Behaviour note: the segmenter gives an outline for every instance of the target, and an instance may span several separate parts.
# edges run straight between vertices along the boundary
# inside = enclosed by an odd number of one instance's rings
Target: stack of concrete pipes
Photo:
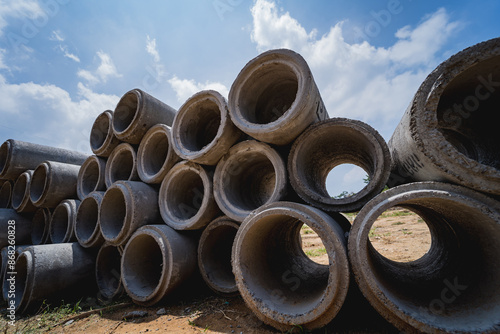
[[[83,265],[75,269],[52,266],[41,255],[50,253],[53,258],[90,255],[101,299],[112,299],[125,291],[137,304],[149,306],[168,299],[169,293],[199,271],[209,287],[223,295],[241,294],[247,305],[264,322],[282,331],[298,326],[312,330],[332,322],[345,302],[353,276],[363,295],[384,318],[405,332],[496,332],[500,331],[500,203],[495,199],[500,193],[500,152],[492,114],[500,105],[500,39],[495,39],[463,50],[438,66],[421,85],[388,145],[374,129],[363,122],[342,118],[329,118],[307,62],[297,53],[283,49],[264,52],[249,62],[240,72],[230,90],[228,102],[216,91],[202,91],[192,96],[177,111],[137,88],[124,94],[114,111],[105,111],[97,117],[91,130],[90,146],[94,154],[79,163],[76,179],[65,179],[70,165],[51,162],[52,156],[30,165],[10,160],[23,155],[12,148],[19,142],[7,141],[0,152],[0,176],[3,180],[0,203],[13,203],[18,182],[29,189],[31,210],[38,208],[32,222],[32,243],[63,242],[65,256],[45,246],[31,246],[21,252],[14,269],[26,275],[15,304],[19,311],[46,297],[47,283],[40,281],[53,275],[77,277],[82,274]],[[432,235],[432,247],[421,259],[407,263],[394,262],[380,255],[371,245],[368,236],[373,223],[385,210],[395,206],[405,207],[423,217]],[[346,198],[331,198],[325,186],[328,171],[345,162],[365,169],[370,181],[360,192]],[[323,265],[311,261],[302,251],[300,233],[303,223],[312,228],[322,240],[330,263]],[[48,180],[58,180],[75,191],[62,201],[55,193],[43,200],[38,173]],[[341,213],[360,210],[352,225]],[[16,213],[14,209],[2,209],[2,222]],[[50,222],[50,228],[44,233],[38,221]],[[12,201],[5,194],[14,186]],[[16,222],[30,219],[16,215]],[[381,192],[386,184],[396,187]],[[64,215],[67,225],[58,224]],[[4,291],[10,286],[4,278]]]

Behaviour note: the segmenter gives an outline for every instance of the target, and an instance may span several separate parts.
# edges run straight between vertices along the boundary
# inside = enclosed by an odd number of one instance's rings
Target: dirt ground
[[[241,297],[220,297],[205,288],[189,294],[179,292],[163,304],[152,307],[143,307],[133,304],[125,295],[113,306],[96,305],[94,299],[90,298],[80,304],[81,310],[65,310],[66,313],[55,310],[40,309],[36,314],[16,320],[15,326],[9,326],[4,314],[0,322],[0,329],[7,333],[173,333],[243,333],[247,334],[258,333],[278,333],[280,332],[262,323],[247,307]],[[417,259],[427,252],[431,241],[426,225],[418,216],[407,210],[397,209],[385,212],[376,222],[370,232],[370,240],[375,248],[383,255],[395,261],[407,262]],[[361,296],[351,298],[357,302],[346,303],[334,321],[324,328],[312,333],[399,333],[396,329],[379,316]],[[314,261],[324,264],[329,263],[320,239],[309,227],[303,225],[302,232],[303,251]],[[123,316],[133,311],[145,311],[144,317],[133,318],[133,315]],[[348,218],[352,221],[354,216],[348,214]],[[297,328],[294,332],[304,332]],[[88,311],[91,308],[100,310]]]

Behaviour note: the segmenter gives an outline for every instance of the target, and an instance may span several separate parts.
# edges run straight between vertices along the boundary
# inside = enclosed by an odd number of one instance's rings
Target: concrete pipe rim
[[[51,215],[49,208],[39,208],[35,213],[32,220],[33,224],[31,236],[31,240],[33,245],[39,245],[47,243],[49,239],[49,234]],[[40,228],[40,224],[43,224],[42,228]]]
[[[0,208],[7,208],[12,207],[15,209],[12,204],[13,196],[13,192],[12,183],[9,181],[3,183],[0,187]]]
[[[94,191],[82,200],[77,210],[76,214],[74,232],[75,230],[75,235],[80,245],[86,248],[100,246],[104,241],[99,224],[99,207],[105,192]]]
[[[142,113],[143,103],[144,100],[142,94],[143,92],[139,89],[132,89],[124,94],[119,101],[113,113],[112,122],[113,131],[115,135],[118,139],[126,138],[131,131],[135,128],[134,124],[136,119],[139,118],[141,111]]]
[[[286,192],[287,182],[287,175],[286,164],[279,154],[267,144],[253,140],[247,140],[239,143],[233,146],[222,158],[216,166],[214,177],[214,198],[221,210],[229,217],[234,220],[241,222],[254,210],[263,205],[281,200],[284,196]],[[246,198],[243,192],[248,192],[248,189],[244,190],[245,187],[237,187],[240,181],[238,177],[244,173],[246,169],[250,169],[251,174],[244,175],[247,183],[256,183],[258,187],[269,178],[274,178],[274,186],[271,194],[266,194],[253,199]],[[244,165],[239,164],[238,161],[241,157],[250,156],[255,158],[251,159],[247,158]],[[237,198],[233,194],[229,194],[229,189],[233,190],[236,186]],[[258,170],[269,170],[269,173],[259,175]],[[260,165],[256,165],[255,161],[258,157]]]
[[[20,175],[17,179],[12,190],[12,197],[11,204],[14,209],[19,210],[26,206],[30,200],[30,189],[29,184],[30,186],[32,176],[34,171],[32,170],[27,170]]]
[[[280,330],[287,330],[297,325],[310,329],[322,327],[331,321],[337,314],[346,297],[350,279],[349,265],[343,232],[335,220],[319,210],[306,205],[288,202],[276,202],[264,206],[253,212],[243,223],[238,230],[232,253],[233,269],[241,295],[257,316],[266,323]],[[300,228],[305,223],[320,236],[328,255],[330,265],[322,265],[314,262],[306,256],[300,245]],[[262,266],[263,262],[256,258],[253,262],[247,261],[251,251],[255,257],[268,256],[263,253],[274,251],[282,251],[285,259],[281,257],[266,265],[266,269],[259,268],[266,273],[256,278],[254,267]],[[290,269],[282,273],[280,269],[287,268],[292,262],[303,271],[304,276],[309,269],[310,277],[300,277]],[[259,234],[257,228],[267,236],[273,235],[272,239],[277,241],[275,246]],[[298,287],[308,285],[306,294],[296,292]],[[298,279],[298,285],[288,286],[292,277]],[[244,249],[245,243],[252,241],[252,246]],[[298,301],[304,303],[306,295],[310,298],[305,304],[299,305]],[[276,233],[286,238],[276,239]],[[285,306],[288,310],[278,310]],[[287,273],[287,282],[283,278]],[[314,276],[316,282],[311,284]]]
[[[140,143],[137,154],[137,171],[140,179],[146,183],[161,183],[165,176],[175,163],[180,160],[173,151],[171,131],[167,125],[163,124],[157,124],[150,128],[146,133]]]
[[[131,200],[131,190],[122,181],[118,181],[109,188],[105,192],[101,201],[99,209],[99,223],[102,234],[105,240],[111,244],[117,246],[121,244],[126,234],[126,230],[131,226],[131,212],[134,212],[134,201]]]
[[[23,251],[18,257],[15,263],[15,272],[16,272],[14,288],[15,292],[15,313],[23,313],[29,305],[32,286],[34,282],[34,278],[32,272],[34,268],[34,263],[33,254],[29,251]],[[7,271],[3,283],[3,293],[6,297],[5,291],[9,291],[9,281],[7,281]],[[21,293],[17,292],[21,289]]]
[[[97,116],[92,126],[90,136],[90,144],[92,152],[96,155],[101,156],[107,156],[111,152],[107,152],[112,140],[114,135],[112,125],[112,120],[113,112],[110,110],[106,110]]]
[[[53,212],[50,223],[50,231],[49,233],[51,242],[55,244],[60,243],[64,243],[69,242],[73,239],[74,235],[74,224],[76,217],[76,213],[80,203],[80,201],[72,200],[62,200],[56,207]]]
[[[391,168],[391,158],[388,146],[382,136],[371,126],[361,121],[345,118],[331,118],[312,125],[296,139],[291,149],[288,161],[288,169],[291,185],[300,197],[311,205],[326,211],[353,212],[360,210],[368,201],[382,191],[389,179]],[[336,167],[344,163],[358,166],[368,174],[369,182],[360,190],[351,196],[340,198],[333,198],[326,189],[326,180],[328,173]],[[341,145],[334,146],[335,142],[339,141],[349,138],[351,146]],[[320,140],[332,144],[322,151],[318,144]],[[313,181],[311,174],[316,176]]]
[[[123,249],[119,246],[115,246],[105,242],[100,248],[96,258],[96,268],[95,273],[96,281],[100,295],[104,297],[107,300],[111,300],[120,295],[123,291],[123,286],[121,276],[121,260]],[[118,261],[116,261],[116,257],[118,257]]]
[[[422,331],[430,334],[439,331],[462,333],[469,332],[473,327],[475,332],[495,332],[498,328],[499,324],[493,313],[500,310],[499,296],[489,296],[487,292],[479,292],[492,287],[491,279],[482,277],[479,281],[473,275],[483,269],[486,262],[478,264],[482,259],[464,257],[452,269],[454,253],[447,251],[451,249],[460,255],[464,252],[487,255],[491,258],[500,254],[500,246],[489,250],[476,239],[481,238],[467,233],[473,230],[481,232],[481,237],[487,239],[494,232],[500,232],[500,204],[487,196],[462,186],[436,182],[416,182],[392,188],[373,199],[360,211],[353,224],[349,238],[348,246],[352,269],[359,287],[364,295],[372,305],[384,318],[403,331]],[[369,231],[374,222],[385,210],[395,206],[404,207],[418,214],[428,226],[432,237],[432,242],[429,251],[419,259],[408,263],[392,261],[384,257],[373,248],[368,238]],[[467,217],[459,221],[457,212],[463,213]],[[473,305],[467,304],[482,297],[483,299]],[[469,248],[460,253],[461,245]],[[427,291],[435,291],[433,295],[427,296]],[[475,214],[480,216],[475,220],[470,220]],[[497,282],[500,273],[497,268],[496,276]],[[445,305],[443,309],[435,309],[439,305]],[[495,305],[496,310],[484,305]],[[480,318],[482,308],[486,313]],[[415,280],[413,289],[408,289]],[[494,245],[490,239],[488,247]],[[438,215],[446,212],[443,218]],[[486,226],[477,226],[480,222]],[[490,300],[484,300],[486,294]],[[467,218],[473,223],[466,223]],[[417,289],[416,284],[423,286]],[[468,265],[468,269],[461,268]]]
[[[121,180],[130,181],[137,179],[137,153],[135,148],[130,143],[121,143],[113,150],[106,163],[105,172],[105,185],[109,188],[114,183]]]
[[[3,178],[7,172],[10,166],[13,152],[12,151],[12,142],[11,144],[12,139],[7,139],[0,147],[0,178]]]
[[[30,189],[30,198],[32,202],[35,206],[41,206],[45,200],[46,193],[52,181],[51,168],[50,164],[48,162],[44,162],[37,166],[33,173],[31,180]]]
[[[77,183],[77,194],[79,199],[82,200],[94,191],[100,191],[105,190],[106,185],[105,182],[105,173],[106,161],[103,159],[95,155],[91,155],[81,166],[78,174]]]

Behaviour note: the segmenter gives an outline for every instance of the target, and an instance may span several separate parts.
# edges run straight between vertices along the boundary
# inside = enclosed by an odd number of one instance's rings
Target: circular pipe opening
[[[110,299],[117,295],[121,289],[121,253],[117,247],[109,245],[101,247],[96,260],[96,279],[99,291],[104,298]]]
[[[11,182],[7,181],[0,186],[0,208],[9,208],[11,205],[13,198],[13,194]]]
[[[16,311],[20,308],[23,301],[27,286],[28,275],[28,268],[30,264],[25,254],[21,253],[16,260],[14,272],[16,273],[14,281],[10,281],[6,279],[3,280],[3,295],[6,296],[12,295],[12,291],[14,291],[14,298],[13,298]],[[9,306],[12,299],[8,298]]]
[[[192,105],[184,112],[183,117],[180,118],[180,124],[176,125],[179,129],[179,134],[180,144],[190,151],[200,151],[214,140],[219,130],[221,123],[221,113],[217,104],[213,101],[209,99],[204,99]]]
[[[111,118],[109,113],[104,112],[99,115],[96,119],[91,129],[90,139],[90,143],[92,151],[99,151],[105,143],[108,136],[112,135],[112,132],[110,130],[111,122]]]
[[[48,235],[48,228],[50,221],[50,215],[47,214],[46,209],[38,209],[33,216],[32,225],[31,239],[33,245],[38,245],[46,243]]]
[[[110,188],[105,193],[101,203],[99,216],[101,229],[103,236],[106,240],[111,241],[119,235],[123,228],[125,222],[127,211],[127,206],[125,197],[120,188]]]
[[[163,167],[165,163],[170,149],[169,138],[164,132],[158,131],[148,138],[147,143],[143,146],[143,150],[140,158],[142,165],[142,170],[146,176],[151,178],[160,172]]]
[[[54,210],[51,221],[51,228],[50,235],[52,243],[61,243],[65,242],[69,233],[69,229],[71,228],[71,216],[70,209],[67,204],[59,204]]]
[[[121,99],[117,105],[114,112],[112,121],[114,130],[116,133],[120,133],[124,131],[129,127],[133,120],[138,110],[139,101],[139,97],[135,91],[130,91],[125,94]]]
[[[191,169],[186,168],[174,175],[174,177],[170,178],[169,182],[163,193],[168,195],[163,197],[164,205],[172,216],[179,221],[185,221],[194,217],[198,212],[202,205],[205,191],[203,180],[197,172]]]
[[[82,167],[83,169],[81,177],[78,181],[80,182],[82,195],[85,197],[89,194],[97,189],[99,181],[101,176],[101,172],[99,164],[96,159],[91,159]]]
[[[0,175],[3,175],[6,171],[7,164],[9,159],[10,151],[10,143],[7,141],[5,141],[0,147]]]
[[[96,231],[98,226],[99,210],[99,205],[94,197],[90,196],[85,198],[81,203],[78,209],[76,217],[75,230],[76,235],[78,239],[81,243],[85,243],[89,241]]]
[[[30,186],[30,197],[32,202],[35,203],[39,201],[42,197],[46,189],[48,180],[48,165],[45,163],[41,163],[35,170],[33,174]]]
[[[24,199],[29,196],[29,192],[28,194],[29,189],[30,175],[26,173],[22,173],[17,179],[14,185],[12,192],[12,207],[16,210],[20,208],[22,204]],[[2,197],[0,194],[0,198]]]

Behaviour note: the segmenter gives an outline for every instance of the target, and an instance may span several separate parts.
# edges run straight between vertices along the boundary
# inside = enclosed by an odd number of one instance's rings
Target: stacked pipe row
[[[497,201],[480,192],[498,196],[498,172],[495,146],[497,141],[481,133],[480,126],[488,126],[492,108],[498,108],[499,40],[495,39],[464,50],[443,63],[424,81],[388,145],[374,129],[365,123],[343,118],[327,119],[327,113],[309,67],[301,56],[289,50],[268,51],[251,60],[241,71],[231,87],[228,102],[216,91],[202,91],[189,98],[177,111],[137,88],[125,94],[114,110],[101,113],[92,126],[90,142],[94,156],[88,157],[79,170],[77,181],[78,196],[81,202],[76,214],[74,230],[78,241],[83,248],[99,249],[95,269],[99,293],[105,298],[113,298],[124,290],[139,305],[153,305],[168,297],[169,293],[198,270],[209,286],[221,294],[240,293],[247,304],[261,320],[283,331],[298,325],[311,329],[326,325],[336,316],[348,295],[352,267],[357,284],[367,299],[382,316],[404,331],[494,332],[499,330],[500,298],[498,259],[500,248],[495,241],[500,232],[500,208]],[[420,215],[429,227],[433,240],[430,251],[420,259],[410,263],[396,263],[383,257],[371,246],[368,236],[370,228],[383,211],[396,205],[405,207]],[[331,198],[326,189],[326,177],[331,168],[344,163],[356,164],[367,172],[370,181],[361,191],[347,198]],[[310,226],[320,237],[328,255],[329,265],[320,265],[307,258],[301,248],[300,229],[303,224]],[[473,99],[464,94],[472,89],[485,106],[456,122],[456,100],[468,107]],[[360,211],[352,226],[340,213]],[[466,175],[458,173],[465,160],[472,168]],[[380,193],[386,184],[409,183]],[[443,126],[443,121],[455,119],[455,130]]]

